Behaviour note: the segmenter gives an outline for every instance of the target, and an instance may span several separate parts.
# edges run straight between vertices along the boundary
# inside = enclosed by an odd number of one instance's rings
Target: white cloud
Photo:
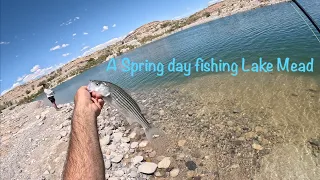
[[[84,32],[83,35],[88,35],[88,33],[86,32]]]
[[[64,65],[65,64],[61,63],[60,64],[52,66],[45,68],[42,69],[42,68],[37,69],[36,71],[32,73],[25,76],[22,81],[24,83],[37,79],[47,74],[48,74]]]
[[[59,25],[62,26],[66,26],[71,24],[76,21],[80,19],[80,17],[76,17],[72,19],[67,20],[69,21],[64,22],[61,24]]]
[[[66,57],[70,55],[70,53],[66,53],[61,55],[64,57]]]
[[[103,26],[103,28],[101,32],[103,32],[107,30],[108,30],[108,26]]]
[[[22,75],[24,76],[18,77],[17,82],[19,82],[23,80],[26,76],[27,75]]]
[[[50,48],[50,51],[52,51],[56,50],[61,49],[60,45],[56,45],[58,46],[53,46],[55,47]]]
[[[211,0],[208,2],[208,6],[215,4],[224,0]]]
[[[112,27],[116,27],[116,23],[115,25],[114,23]]]
[[[0,42],[0,45],[6,45],[11,43],[9,42],[2,42],[4,41]]]
[[[34,72],[38,70],[39,68],[40,70],[40,66],[39,65],[35,65],[30,71],[30,72]]]
[[[13,88],[19,86],[20,84],[21,83],[17,82],[13,84],[12,87]]]
[[[123,37],[114,38],[102,44],[100,44],[92,48],[87,51],[84,52],[82,56],[86,56],[91,54],[99,50],[106,48],[106,47],[115,43],[124,39],[127,36],[121,36]]]
[[[89,48],[89,46],[86,46],[82,48],[81,51],[82,51]]]
[[[62,44],[61,47],[64,48],[70,45],[68,44]]]
[[[21,85],[28,82],[39,78],[45,75],[50,73],[55,70],[63,66],[65,64],[61,63],[60,64],[41,69],[39,65],[35,65],[32,69],[34,69],[34,67],[38,66],[37,70],[27,75],[23,75],[23,76],[18,78],[16,82],[10,88],[5,90],[1,92],[1,96],[2,95],[9,91],[15,87],[19,85]]]
[[[7,89],[2,91],[1,93],[1,97],[3,95],[12,89],[11,87],[11,89]]]
[[[9,89],[3,90],[1,93],[1,97],[3,95],[14,88],[20,85],[21,85],[21,83],[18,82],[14,83]]]
[[[50,47],[50,51],[58,50],[59,49],[64,48],[70,45],[68,44],[62,44],[61,46],[59,45],[55,46],[51,48]]]
[[[76,33],[75,33],[71,36],[76,36]]]

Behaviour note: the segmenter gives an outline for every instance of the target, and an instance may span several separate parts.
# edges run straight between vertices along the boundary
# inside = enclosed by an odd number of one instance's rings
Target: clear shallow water
[[[300,62],[310,60],[310,58],[315,58],[315,73],[294,74],[297,75],[306,75],[316,79],[320,79],[320,44],[314,36],[308,27],[288,2],[275,5],[266,7],[223,18],[182,31],[134,50],[116,58],[119,67],[122,58],[127,57],[132,61],[139,62],[143,62],[147,59],[151,62],[161,62],[165,64],[169,63],[174,58],[180,62],[193,62],[199,57],[206,59],[214,58],[229,62],[233,61],[240,62],[242,57],[246,58],[247,62],[256,61],[261,57],[268,61],[275,61],[277,57],[284,58],[289,57],[293,60]],[[157,77],[155,73],[141,72],[132,77],[129,73],[106,71],[107,64],[104,63],[87,71],[60,85],[55,88],[57,102],[62,103],[71,102],[76,91],[81,86],[87,84],[90,79],[94,79],[110,81],[133,91],[137,91],[141,88],[157,88],[174,83],[181,83],[195,77],[207,75],[214,75],[217,73],[195,73],[194,71],[190,77],[186,77],[181,73],[171,73],[165,72],[163,77]],[[320,7],[320,2],[316,0],[302,2],[303,5],[316,21],[320,24],[320,12],[316,10]],[[44,99],[43,94],[36,99]]]

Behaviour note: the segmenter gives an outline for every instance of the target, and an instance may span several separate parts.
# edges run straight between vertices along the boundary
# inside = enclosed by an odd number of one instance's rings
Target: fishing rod
[[[292,0],[292,2],[294,2],[299,8],[307,17],[311,22],[317,30],[319,33],[320,35],[320,29],[318,25],[317,24],[313,19],[301,5],[298,1],[297,3],[297,0]]]

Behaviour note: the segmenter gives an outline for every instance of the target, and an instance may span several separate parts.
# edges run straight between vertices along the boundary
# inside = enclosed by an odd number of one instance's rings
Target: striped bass
[[[118,86],[110,82],[94,80],[90,80],[88,86],[87,85],[89,92],[95,91],[102,95],[105,101],[115,108],[125,116],[129,124],[137,123],[141,125],[143,128],[148,139],[152,139],[155,135],[159,135],[159,131],[150,124],[143,115],[140,108],[134,99],[124,90]]]

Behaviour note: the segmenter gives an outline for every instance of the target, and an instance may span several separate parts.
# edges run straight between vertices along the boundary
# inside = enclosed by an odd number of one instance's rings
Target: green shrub
[[[203,16],[208,17],[210,17],[211,14],[209,12],[205,12],[203,15]]]

